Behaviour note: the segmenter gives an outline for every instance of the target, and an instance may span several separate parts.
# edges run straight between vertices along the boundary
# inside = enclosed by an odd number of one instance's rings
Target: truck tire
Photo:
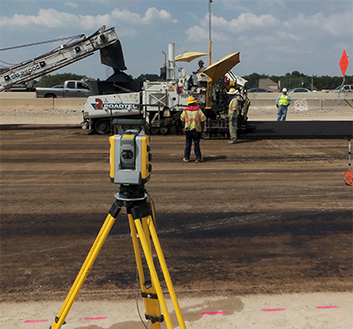
[[[159,128],[159,131],[162,135],[166,135],[168,131],[168,127],[164,126]]]
[[[174,135],[177,134],[178,130],[176,126],[175,125],[171,125],[169,126],[168,127],[168,132],[170,135]]]
[[[99,134],[102,135],[106,134],[110,132],[110,121],[106,119],[99,119],[101,120],[97,120],[94,126],[95,131]]]
[[[159,133],[158,132],[159,128],[157,127],[151,127],[150,129],[150,133],[151,135],[155,135]]]
[[[47,94],[43,97],[46,98],[56,98],[56,95],[54,94]]]

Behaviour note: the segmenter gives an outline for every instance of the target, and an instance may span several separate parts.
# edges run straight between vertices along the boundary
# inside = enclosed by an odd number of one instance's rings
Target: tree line
[[[259,84],[259,80],[268,78],[275,82],[281,88],[285,88],[289,89],[302,87],[307,89],[320,90],[334,89],[342,84],[343,80],[343,77],[335,76],[334,77],[328,76],[308,76],[298,71],[294,71],[291,73],[287,73],[283,76],[268,75],[262,74],[262,75],[255,73],[242,77],[248,81],[246,85],[247,89],[253,88],[257,88]],[[345,76],[345,84],[353,84],[353,76]]]
[[[341,85],[343,81],[343,77],[335,76],[334,77],[328,76],[308,76],[298,71],[294,71],[291,73],[287,73],[283,76],[279,76],[254,73],[242,77],[249,82],[245,85],[249,89],[258,87],[260,79],[270,79],[274,82],[281,88],[285,88],[289,89],[303,87],[308,89],[319,90],[335,89],[337,86]],[[86,78],[86,76],[69,73],[63,73],[65,74],[44,75],[39,81],[35,81],[35,87],[51,87],[55,85],[63,85],[66,80],[80,80]],[[142,74],[136,78],[130,77],[137,81],[141,82],[145,80],[156,81],[161,80],[160,76],[156,74]],[[353,76],[345,76],[345,84],[353,84]]]

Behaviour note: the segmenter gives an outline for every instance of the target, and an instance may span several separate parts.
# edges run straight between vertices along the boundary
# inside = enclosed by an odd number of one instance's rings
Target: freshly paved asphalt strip
[[[294,138],[317,139],[323,138],[328,139],[351,139],[353,135],[353,121],[287,121],[283,122],[273,121],[249,121],[249,125],[247,129],[241,133],[241,138],[249,139],[266,138],[274,139],[279,138],[281,139],[286,138]]]

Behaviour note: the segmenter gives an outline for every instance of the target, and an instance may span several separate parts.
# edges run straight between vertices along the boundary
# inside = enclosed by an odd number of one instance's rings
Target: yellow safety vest
[[[228,116],[230,119],[232,115],[232,112],[235,110],[236,111],[235,116],[236,118],[239,114],[239,111],[238,102],[236,98],[235,97],[230,101],[229,105]]]
[[[278,103],[278,105],[288,106],[289,104],[290,97],[287,95],[281,94],[283,95],[280,95]]]

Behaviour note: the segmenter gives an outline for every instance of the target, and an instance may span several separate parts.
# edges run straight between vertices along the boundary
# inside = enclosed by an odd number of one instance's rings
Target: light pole
[[[211,58],[212,52],[212,42],[211,29],[212,13],[211,9],[212,9],[211,5],[213,0],[209,0],[209,66],[210,66],[212,62]],[[212,79],[210,78],[208,78],[207,85],[206,104],[206,108],[211,108],[211,95],[212,95],[211,91],[212,83]]]

